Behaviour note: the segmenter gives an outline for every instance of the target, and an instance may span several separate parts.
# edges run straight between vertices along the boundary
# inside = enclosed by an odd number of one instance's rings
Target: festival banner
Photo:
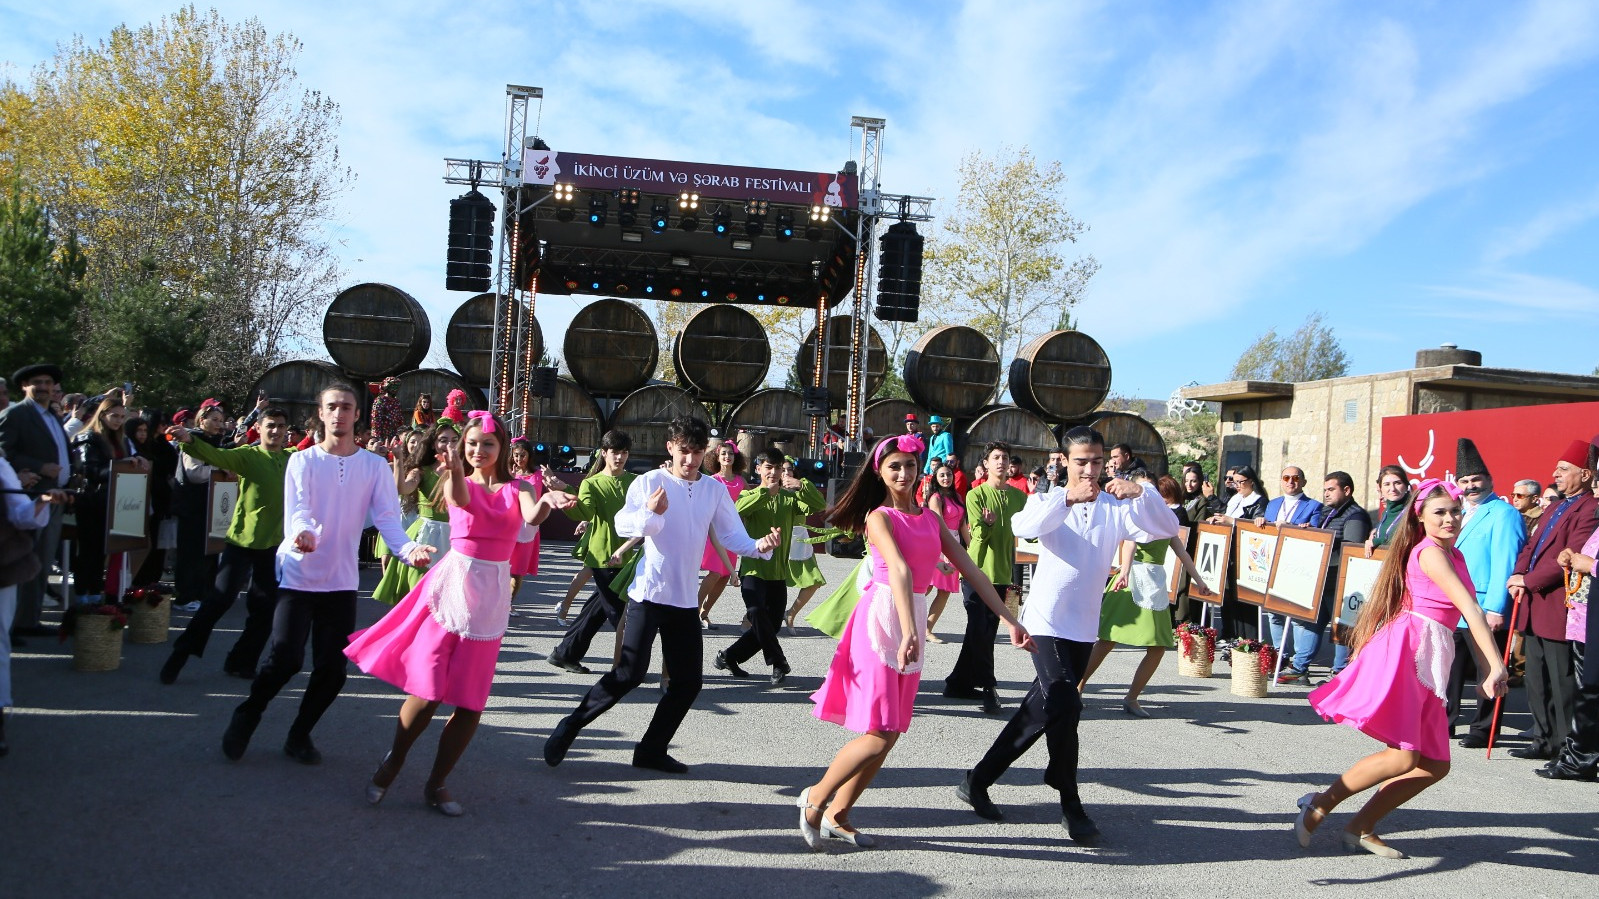
[[[1507,497],[1515,480],[1532,479],[1548,483],[1556,460],[1574,439],[1588,440],[1599,431],[1599,402],[1510,407],[1499,409],[1392,416],[1382,419],[1381,458],[1384,463],[1401,465],[1413,485],[1427,478],[1453,480],[1457,439],[1463,437],[1472,439],[1493,477],[1496,492]]]
[[[699,193],[702,213],[706,211],[705,198],[737,201],[764,200],[770,203],[805,206],[819,205],[850,210],[858,205],[858,176],[850,173],[818,173],[727,165],[608,156],[549,150],[527,149],[524,155],[523,183],[540,185],[569,184],[579,190],[611,191],[632,188],[648,194]]]

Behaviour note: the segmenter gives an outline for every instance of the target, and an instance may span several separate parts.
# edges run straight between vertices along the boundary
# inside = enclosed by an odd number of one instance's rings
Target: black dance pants
[[[586,656],[595,637],[607,622],[618,628],[625,608],[625,601],[614,592],[612,584],[620,569],[599,567],[592,569],[595,591],[585,602],[577,618],[572,622],[563,638],[552,652],[552,656],[578,663]]]
[[[312,670],[302,698],[298,714],[289,731],[290,737],[308,737],[317,722],[338,695],[347,677],[347,661],[344,650],[355,627],[357,591],[310,592],[281,588],[274,611],[269,654],[252,684],[250,694],[237,710],[258,719],[272,699],[303,666],[307,638],[312,648]]]
[[[984,690],[996,686],[995,663],[995,645],[1000,619],[982,600],[971,585],[963,579],[961,584],[963,605],[966,615],[966,626],[959,655],[955,665],[945,680],[945,693],[957,693]],[[995,585],[1001,595],[1008,585]]]
[[[276,570],[276,546],[251,550],[228,543],[220,555],[216,579],[186,628],[174,643],[174,651],[202,657],[215,626],[233,605],[239,592],[247,587],[246,619],[240,636],[224,662],[226,671],[254,671],[271,634],[278,589]]]
[[[778,639],[778,629],[785,619],[787,600],[787,586],[785,581],[767,579],[746,575],[741,578],[741,591],[751,625],[725,652],[726,659],[736,665],[744,662],[760,650],[766,663],[776,669],[788,669],[786,658]]]
[[[663,660],[670,677],[650,723],[637,748],[637,757],[656,758],[666,755],[672,738],[701,689],[703,674],[703,638],[696,607],[683,608],[645,601],[631,603],[624,632],[620,661],[589,690],[569,719],[578,730],[588,725],[641,683],[649,668],[652,644],[659,633]]]
[[[1080,808],[1077,780],[1079,752],[1078,726],[1082,710],[1082,702],[1076,687],[1089,660],[1093,643],[1034,635],[1037,651],[1031,655],[1038,675],[1020,706],[971,773],[973,787],[988,788],[1043,735],[1046,742],[1048,760],[1044,782],[1059,791],[1063,810]]]

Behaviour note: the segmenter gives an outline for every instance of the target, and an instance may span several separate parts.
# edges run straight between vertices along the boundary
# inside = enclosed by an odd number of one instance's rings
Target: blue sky
[[[540,133],[562,150],[823,171],[851,158],[850,115],[885,116],[883,188],[953,201],[956,163],[964,153],[1027,144],[1039,158],[1063,163],[1070,210],[1092,228],[1077,248],[1102,262],[1079,314],[1081,326],[1108,349],[1116,392],[1161,397],[1183,383],[1222,381],[1241,350],[1268,326],[1291,332],[1311,310],[1325,311],[1359,374],[1410,367],[1416,349],[1451,342],[1483,351],[1486,365],[1590,373],[1599,360],[1592,334],[1599,289],[1599,5],[1591,2],[1221,3],[836,2],[772,3],[726,0],[565,3],[275,3],[216,2],[227,19],[258,15],[271,32],[289,31],[302,40],[301,79],[343,106],[342,154],[359,178],[342,200],[337,232],[349,283],[380,280],[402,286],[429,307],[441,351],[443,324],[463,296],[442,290],[447,201],[462,190],[442,183],[443,156],[497,159],[503,140],[505,83],[543,86]],[[0,57],[18,79],[75,32],[98,41],[117,23],[142,24],[169,10],[144,2],[0,3]],[[537,310],[548,340],[563,331],[578,302],[548,297]]]

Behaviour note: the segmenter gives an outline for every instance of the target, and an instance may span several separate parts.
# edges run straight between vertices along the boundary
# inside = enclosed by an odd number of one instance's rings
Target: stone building
[[[1307,382],[1237,381],[1183,388],[1185,398],[1220,403],[1219,440],[1221,470],[1240,465],[1255,466],[1273,497],[1279,492],[1277,475],[1285,465],[1300,465],[1308,477],[1307,492],[1319,498],[1320,476],[1335,469],[1348,472],[1357,483],[1356,499],[1368,507],[1375,504],[1374,476],[1381,465],[1381,422],[1384,417],[1599,400],[1599,377],[1481,366],[1482,354],[1445,344],[1442,348],[1418,351],[1416,369]]]

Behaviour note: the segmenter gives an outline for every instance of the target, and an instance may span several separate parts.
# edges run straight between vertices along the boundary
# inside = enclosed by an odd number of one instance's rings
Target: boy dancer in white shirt
[[[1079,750],[1077,730],[1083,704],[1076,688],[1098,635],[1101,604],[1115,552],[1123,539],[1144,543],[1176,536],[1180,524],[1159,493],[1122,479],[1113,479],[1102,489],[1097,485],[1104,466],[1104,438],[1092,428],[1074,427],[1063,436],[1067,460],[1065,489],[1033,494],[1011,523],[1016,537],[1039,540],[1042,551],[1021,621],[1038,646],[1033,658],[1038,675],[1024,701],[983,758],[957,789],[957,797],[971,805],[979,816],[996,821],[1004,816],[988,796],[988,787],[1043,735],[1049,756],[1044,782],[1059,791],[1065,829],[1073,841],[1088,846],[1098,842],[1099,830],[1081,806],[1076,778]]]
[[[302,667],[308,637],[313,651],[312,672],[284,746],[285,754],[305,764],[318,764],[322,756],[309,739],[311,730],[342,689],[347,673],[344,651],[355,628],[359,544],[368,516],[388,545],[399,548],[395,558],[424,567],[436,548],[411,541],[402,529],[399,505],[391,468],[381,456],[363,450],[355,443],[354,428],[359,415],[356,390],[345,383],[326,386],[318,396],[318,414],[325,436],[321,443],[292,455],[286,470],[284,488],[284,540],[277,550],[279,589],[268,658],[253,681],[248,698],[236,708],[222,741],[223,752],[232,761],[241,758],[269,702]]]
[[[775,527],[758,541],[749,536],[725,487],[713,479],[701,477],[700,467],[709,438],[707,424],[696,418],[673,419],[667,430],[668,466],[638,477],[628,489],[626,503],[615,519],[616,531],[625,538],[644,537],[643,553],[628,594],[634,604],[629,611],[619,663],[588,691],[576,710],[557,725],[544,746],[544,758],[552,768],[560,763],[580,731],[640,684],[650,664],[650,650],[659,633],[663,660],[671,676],[651,722],[633,755],[633,766],[681,774],[689,768],[668,754],[669,744],[701,688],[703,673],[702,632],[698,621],[697,576],[706,533],[711,529],[726,549],[738,555],[768,558],[784,537]]]

